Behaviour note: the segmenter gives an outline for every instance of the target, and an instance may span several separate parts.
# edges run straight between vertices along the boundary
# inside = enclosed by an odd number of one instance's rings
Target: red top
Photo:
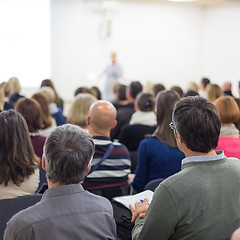
[[[219,137],[218,145],[216,149],[217,150],[223,150],[226,157],[234,157],[240,159],[240,138],[230,137]]]

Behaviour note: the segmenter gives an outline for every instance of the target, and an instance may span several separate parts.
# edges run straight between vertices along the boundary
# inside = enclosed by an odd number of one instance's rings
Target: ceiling
[[[150,3],[148,2],[165,3],[163,2],[167,3],[187,5],[192,5],[206,7],[215,6],[224,4],[229,3],[234,3],[239,2],[240,4],[240,0],[197,0],[193,2],[170,2],[167,0],[119,0],[122,1],[126,1],[139,2],[143,2]]]

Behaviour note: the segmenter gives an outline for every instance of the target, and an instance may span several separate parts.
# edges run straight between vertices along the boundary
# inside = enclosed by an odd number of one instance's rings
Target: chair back
[[[0,200],[0,239],[3,239],[5,228],[6,230],[6,225],[8,221],[9,221],[11,217],[20,211],[29,207],[33,205],[41,200],[42,194],[34,194],[32,195],[24,196],[16,198],[10,199],[4,199]]]
[[[164,178],[159,178],[154,180],[153,180],[149,182],[145,185],[144,190],[150,190],[154,191],[157,186],[164,180],[166,179]]]

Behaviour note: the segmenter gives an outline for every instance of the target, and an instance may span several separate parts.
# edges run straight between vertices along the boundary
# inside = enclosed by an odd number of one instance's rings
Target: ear
[[[117,124],[117,120],[115,120],[113,124],[111,129],[114,129],[115,128]]]
[[[87,176],[87,175],[91,169],[92,164],[90,162],[86,173],[85,176]]]
[[[182,137],[178,131],[176,131],[176,140],[180,143],[184,142],[183,141]]]
[[[45,165],[45,159],[43,155],[42,158],[42,167],[45,171],[46,170]]]

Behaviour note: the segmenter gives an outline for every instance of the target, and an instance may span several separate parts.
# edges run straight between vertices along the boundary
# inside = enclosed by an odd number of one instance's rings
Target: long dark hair
[[[172,120],[172,114],[175,103],[180,100],[180,98],[178,94],[174,91],[168,90],[163,91],[159,92],[156,98],[156,104],[157,124],[157,128],[153,134],[153,135],[161,141],[172,147],[177,147],[176,141],[175,138],[173,131],[169,126],[169,124]]]
[[[39,159],[35,154],[30,139],[27,125],[24,119],[20,114],[13,110],[5,111],[0,113],[0,130],[1,128],[0,141],[0,184],[4,184],[6,186],[10,180],[16,185],[18,186],[26,179],[31,175],[32,175],[39,164]]]

